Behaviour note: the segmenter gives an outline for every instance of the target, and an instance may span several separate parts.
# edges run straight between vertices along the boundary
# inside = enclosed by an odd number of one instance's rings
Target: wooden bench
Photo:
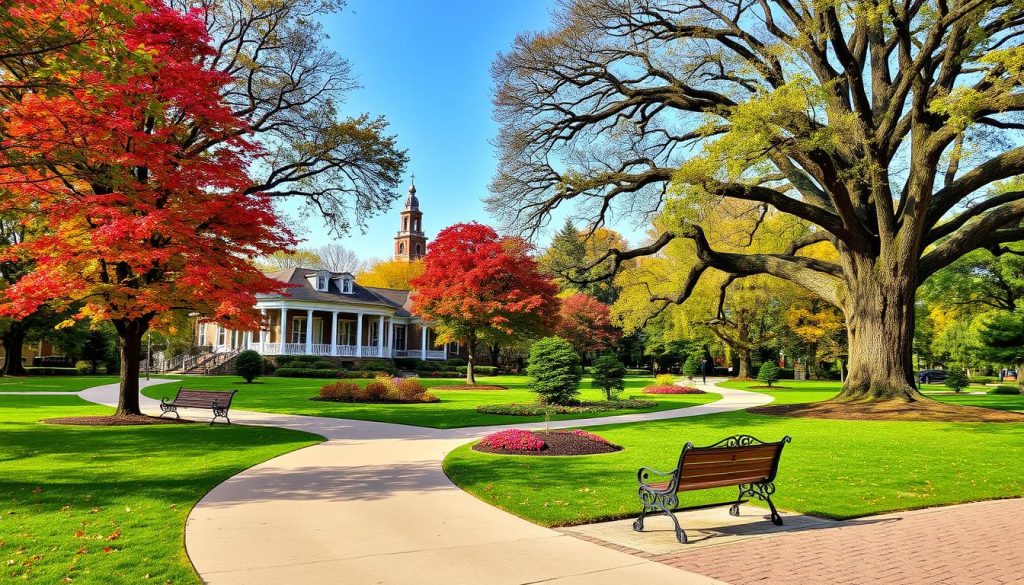
[[[769,505],[772,524],[783,525],[782,520],[770,498],[775,490],[774,482],[782,449],[791,439],[788,435],[776,443],[766,443],[748,435],[734,435],[707,447],[696,447],[688,441],[683,448],[674,471],[664,472],[644,467],[638,471],[639,495],[643,508],[633,526],[634,530],[643,532],[645,516],[650,512],[662,512],[673,520],[678,542],[685,544],[688,539],[673,512],[725,505],[730,505],[729,514],[739,516],[739,505],[747,501],[744,496],[758,497]],[[678,507],[678,492],[717,488],[738,485],[739,493],[737,500],[682,508]]]
[[[177,408],[198,408],[212,410],[214,417],[210,423],[211,427],[218,418],[225,418],[230,425],[228,414],[231,402],[237,390],[225,391],[215,391],[179,388],[175,397],[172,401],[165,397],[161,399],[160,407],[162,411],[161,417],[168,413],[172,412],[180,419]]]

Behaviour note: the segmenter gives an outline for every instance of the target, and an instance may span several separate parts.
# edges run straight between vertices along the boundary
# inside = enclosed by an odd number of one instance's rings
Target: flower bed
[[[471,448],[475,450],[494,454],[555,456],[562,455],[581,455],[616,452],[622,448],[613,444],[599,435],[578,429],[569,431],[532,431],[520,429],[512,429],[489,434]]]
[[[706,392],[695,387],[690,387],[671,385],[651,385],[653,386],[648,386],[643,389],[643,394],[703,394]]]
[[[410,378],[395,378],[388,376],[379,376],[361,388],[357,383],[342,381],[331,383],[321,387],[319,395],[313,400],[358,403],[431,403],[440,401],[436,396],[426,391],[426,389],[418,380]]]
[[[530,404],[511,403],[487,405],[478,405],[475,410],[480,413],[500,415],[519,416],[543,416],[547,414],[580,414],[604,412],[619,410],[646,409],[657,407],[657,403],[649,400],[636,399],[592,402],[583,402],[576,405],[551,405],[534,403]]]

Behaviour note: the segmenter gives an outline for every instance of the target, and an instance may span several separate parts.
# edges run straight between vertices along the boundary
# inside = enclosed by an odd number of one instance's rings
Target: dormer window
[[[328,277],[325,275],[318,275],[316,281],[316,289],[319,291],[328,291]]]
[[[340,288],[342,293],[349,294],[353,293],[353,279],[350,277],[343,277],[340,282],[341,284]]]
[[[339,292],[343,294],[352,294],[354,287],[354,277],[349,273],[342,273],[338,274],[336,273],[329,278],[334,281]]]

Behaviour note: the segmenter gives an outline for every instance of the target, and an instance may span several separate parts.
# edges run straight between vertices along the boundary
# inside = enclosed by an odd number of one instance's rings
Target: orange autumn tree
[[[474,368],[481,343],[500,343],[518,336],[543,334],[552,330],[558,319],[557,286],[550,277],[539,272],[529,244],[521,238],[500,236],[490,227],[474,222],[456,224],[441,231],[429,245],[424,260],[424,273],[411,281],[415,291],[412,312],[429,321],[438,333],[438,340],[444,343],[458,341],[468,349],[467,383],[475,384]]]
[[[253,183],[247,173],[259,152],[243,138],[245,126],[222,101],[222,89],[231,79],[202,65],[211,50],[201,14],[176,12],[158,0],[147,0],[126,16],[110,19],[102,30],[103,41],[74,46],[73,54],[63,55],[58,47],[46,57],[49,63],[74,62],[74,67],[47,66],[48,91],[0,93],[0,190],[0,212],[17,215],[32,235],[9,249],[8,255],[32,261],[34,269],[6,290],[0,313],[17,317],[47,305],[59,308],[78,307],[73,319],[109,320],[118,332],[122,383],[116,416],[139,415],[139,372],[143,334],[152,326],[162,325],[176,311],[187,310],[237,329],[256,329],[260,315],[254,310],[255,294],[278,291],[280,284],[265,277],[247,259],[265,255],[292,246],[294,238],[280,223],[266,195],[248,192]],[[104,14],[125,14],[99,2],[81,6]],[[3,79],[4,84],[31,85],[30,70],[24,79]]]

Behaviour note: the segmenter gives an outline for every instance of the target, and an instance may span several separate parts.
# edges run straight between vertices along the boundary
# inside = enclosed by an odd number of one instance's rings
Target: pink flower
[[[481,444],[489,448],[510,451],[540,451],[546,447],[545,442],[528,430],[514,429],[501,431],[488,435],[481,440]]]
[[[577,436],[583,438],[596,442],[604,444],[612,444],[607,440],[600,436],[581,429],[576,429],[571,431],[572,434]]]
[[[671,385],[653,385],[644,388],[643,392],[646,394],[702,394],[706,392],[697,388]]]

